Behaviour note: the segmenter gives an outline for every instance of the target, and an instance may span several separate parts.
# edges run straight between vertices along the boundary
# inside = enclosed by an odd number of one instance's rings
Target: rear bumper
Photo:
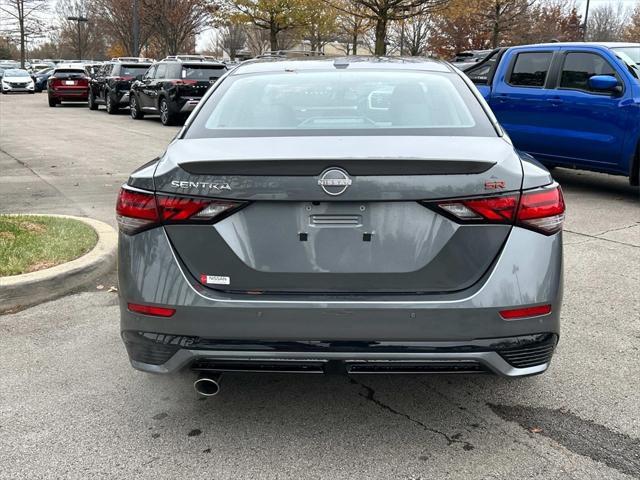
[[[179,109],[180,113],[187,113],[193,111],[200,101],[202,99],[198,97],[199,98],[189,98],[183,99],[184,103],[181,105]]]
[[[62,90],[50,89],[48,93],[52,97],[64,101],[87,101],[89,89],[88,88],[78,88],[66,90]]]
[[[562,292],[562,239],[560,233],[549,237],[515,227],[496,262],[473,287],[456,293],[419,295],[255,295],[223,293],[200,286],[175,256],[163,229],[158,228],[130,236],[121,235],[119,245],[119,280],[121,300],[121,330],[127,345],[152,341],[151,357],[140,356],[130,349],[129,353],[134,367],[150,372],[169,373],[191,365],[196,361],[246,361],[259,366],[263,361],[313,361],[325,365],[341,362],[346,368],[364,362],[386,362],[390,365],[421,363],[419,370],[428,371],[427,365],[436,362],[475,362],[474,369],[510,376],[538,374],[548,367],[549,359],[540,354],[539,364],[520,366],[508,362],[500,352],[520,342],[522,337],[541,334],[559,335]],[[517,320],[504,320],[499,313],[502,309],[551,303],[551,314]],[[132,312],[127,309],[127,302],[175,307],[176,313],[170,318],[155,317]],[[340,348],[300,350],[300,345],[325,344]],[[143,335],[160,336],[160,341],[144,339],[136,332],[148,332]],[[164,346],[165,337],[177,342],[177,346]],[[395,369],[385,367],[377,370],[391,372]],[[269,349],[274,343],[285,348]]]
[[[283,342],[241,341],[221,341],[192,337],[125,331],[122,336],[134,368],[151,373],[170,373],[186,368],[199,371],[238,372],[311,373],[383,374],[456,373],[493,373],[508,377],[534,375],[544,372],[549,366],[557,341],[557,334],[543,334],[493,339],[484,339],[465,342],[413,342],[409,344],[397,342]]]

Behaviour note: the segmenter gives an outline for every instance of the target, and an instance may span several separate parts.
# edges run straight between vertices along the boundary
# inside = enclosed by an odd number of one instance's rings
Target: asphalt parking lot
[[[202,400],[193,392],[191,375],[168,377],[151,376],[132,370],[120,339],[116,293],[106,292],[115,281],[114,273],[82,292],[12,314],[0,315],[0,478],[70,478],[415,479],[609,479],[640,478],[640,202],[638,189],[629,187],[626,178],[558,169],[553,174],[563,187],[568,207],[565,229],[565,282],[562,336],[550,370],[542,376],[513,380],[484,376],[338,376],[226,375],[219,396]],[[162,126],[158,120],[133,121],[126,112],[116,115],[89,111],[85,105],[48,108],[45,94],[0,97],[0,212],[60,213],[89,216],[116,225],[113,211],[116,191],[132,170],[160,153],[179,129]]]

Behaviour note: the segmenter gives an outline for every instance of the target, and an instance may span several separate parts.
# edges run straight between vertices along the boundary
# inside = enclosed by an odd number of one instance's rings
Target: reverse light
[[[154,194],[150,192],[139,191],[128,188],[121,188],[117,201],[116,207],[117,219],[120,231],[126,234],[133,234],[162,224],[191,223],[219,221],[239,209],[247,205],[248,202],[227,200],[198,198]]]
[[[500,311],[500,316],[506,320],[510,320],[534,317],[546,315],[550,313],[552,309],[551,305],[540,305],[538,306],[528,307],[522,308],[512,309]]]
[[[127,307],[129,311],[146,315],[164,317],[170,317],[174,315],[176,311],[175,309],[171,308],[140,304],[128,303]]]

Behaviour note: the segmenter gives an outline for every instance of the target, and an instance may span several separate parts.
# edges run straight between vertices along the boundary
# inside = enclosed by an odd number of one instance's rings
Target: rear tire
[[[110,114],[117,114],[119,109],[114,103],[112,97],[110,93],[106,93],[105,97],[106,109],[107,113]]]
[[[633,161],[633,165],[630,176],[629,181],[631,186],[640,186],[640,144],[639,144]]]
[[[88,98],[88,108],[91,110],[98,110],[98,106],[95,102],[95,96],[93,92],[94,91],[90,91]]]
[[[171,126],[175,125],[176,121],[175,114],[172,113],[169,108],[169,105],[165,98],[162,98],[160,101],[159,107],[161,123],[166,126]]]
[[[144,114],[139,107],[138,104],[136,97],[132,94],[130,97],[130,114],[132,119],[136,120],[140,120],[144,118]]]
[[[58,101],[54,98],[52,98],[49,94],[48,98],[48,102],[50,107],[55,107],[58,103]]]

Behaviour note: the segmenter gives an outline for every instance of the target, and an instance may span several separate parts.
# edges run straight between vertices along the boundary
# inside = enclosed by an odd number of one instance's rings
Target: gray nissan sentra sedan
[[[440,61],[350,57],[338,59],[285,60],[271,59],[244,63],[216,82],[162,156],[135,171],[120,192],[116,207],[119,226],[119,275],[122,336],[135,369],[162,374],[186,369],[200,373],[195,389],[206,395],[217,394],[220,372],[450,373],[492,372],[509,377],[537,374],[547,370],[558,338],[562,287],[562,226],[565,208],[561,190],[545,169],[532,158],[516,150],[473,85],[459,71]]]

